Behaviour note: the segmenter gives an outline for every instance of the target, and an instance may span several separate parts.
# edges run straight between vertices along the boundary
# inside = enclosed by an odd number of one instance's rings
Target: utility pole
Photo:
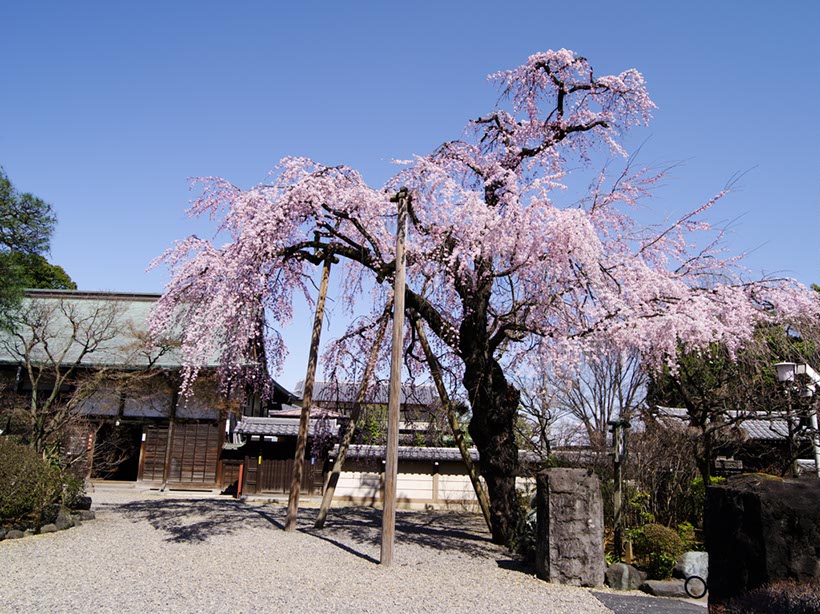
[[[397,235],[395,261],[394,291],[393,330],[389,393],[386,457],[383,498],[383,516],[380,563],[388,567],[392,562],[393,547],[395,535],[395,523],[397,480],[399,416],[401,388],[401,357],[403,337],[405,302],[405,248],[408,208],[410,197],[406,187],[402,187],[396,196],[390,200],[398,203]]]
[[[293,473],[289,494],[287,515],[285,527],[285,531],[293,531],[296,527],[305,453],[307,444],[309,421],[318,356],[318,352],[330,271],[333,257],[327,254],[324,263],[322,276],[314,319],[308,363],[303,392],[303,401],[298,432]]]

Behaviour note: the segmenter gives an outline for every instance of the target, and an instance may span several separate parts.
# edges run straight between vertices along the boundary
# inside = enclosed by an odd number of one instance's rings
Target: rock
[[[82,521],[81,517],[77,514],[72,514],[71,516],[72,526],[77,527],[78,527],[82,525]]]
[[[537,477],[536,571],[538,578],[554,583],[579,586],[602,587],[605,571],[603,532],[603,507],[599,480],[595,475],[582,469],[555,468],[539,473]]]
[[[686,594],[683,580],[676,579],[674,580],[648,580],[640,585],[640,590],[654,596],[662,597],[685,598],[689,596]]]
[[[90,510],[81,510],[77,515],[82,521],[91,520],[96,518],[94,511]]]
[[[62,506],[58,504],[54,504],[44,508],[42,513],[41,520],[44,524],[54,523],[57,517]]]
[[[673,577],[683,579],[693,576],[698,576],[708,582],[708,552],[703,552],[691,551],[682,554],[673,570]]]
[[[35,531],[32,529],[28,529],[24,531],[24,537],[29,537],[35,535]]]
[[[41,534],[58,532],[58,530],[55,524],[51,523],[44,525],[40,528],[40,532]]]
[[[85,496],[78,496],[74,502],[71,506],[71,509],[76,510],[90,510],[92,502],[91,497]]]
[[[16,530],[10,530],[12,531],[8,531],[5,537],[7,539],[19,539],[24,537],[25,535],[22,531]]]
[[[637,590],[647,578],[647,574],[630,565],[623,563],[613,563],[608,568],[605,575],[607,585],[614,589],[621,590]]]
[[[1,541],[6,538],[7,530],[3,528],[0,528],[0,541]]]
[[[750,474],[728,479],[725,483],[707,488],[704,522],[704,532],[709,558],[709,582],[710,604],[719,605],[757,588],[787,579],[799,583],[817,582],[820,577],[820,484],[816,477],[805,479],[784,479],[758,474]]]
[[[64,530],[69,528],[73,526],[72,518],[69,512],[66,508],[61,508],[53,524],[57,527],[58,530]]]

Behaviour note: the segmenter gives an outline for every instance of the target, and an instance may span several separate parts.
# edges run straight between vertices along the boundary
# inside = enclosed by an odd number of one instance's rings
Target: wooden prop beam
[[[488,528],[492,533],[492,529],[489,500],[487,494],[480,480],[478,472],[472,460],[461,428],[447,390],[444,384],[440,363],[432,351],[422,323],[414,312],[411,312],[410,317],[434,380],[436,388],[443,406],[446,411],[448,422],[463,461],[465,465],[482,513]]]
[[[405,243],[406,239],[409,195],[407,188],[403,187],[393,199],[398,202],[397,237],[395,262],[393,330],[388,411],[388,425],[383,500],[383,514],[380,563],[388,567],[392,562],[393,549],[395,534],[395,522],[397,483],[398,443],[399,418],[401,387],[401,360],[403,337],[405,302]]]
[[[300,419],[293,473],[289,494],[287,517],[285,525],[285,531],[294,531],[296,526],[305,452],[307,444],[309,421],[321,333],[326,298],[332,261],[332,256],[325,258],[314,319],[308,363],[303,392],[303,402]]]
[[[323,529],[332,502],[348,449],[353,439],[364,402],[367,390],[374,371],[380,347],[385,334],[392,306],[392,299],[387,304],[381,318],[374,343],[367,361],[355,402],[339,443],[339,450],[336,458],[324,492],[322,502],[314,525],[314,529]]]

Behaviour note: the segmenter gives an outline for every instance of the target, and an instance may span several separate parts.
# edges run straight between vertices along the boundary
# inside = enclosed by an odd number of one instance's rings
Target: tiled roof
[[[315,405],[310,408],[310,418],[346,418],[345,414],[331,410],[321,408],[321,407]],[[301,414],[302,408],[297,406],[285,406],[282,410],[269,412],[269,417],[273,417],[284,418],[289,417],[294,418],[300,418]]]
[[[797,462],[799,470],[800,475],[810,474],[817,475],[817,468],[814,460],[798,459]]]
[[[774,441],[788,439],[788,424],[784,416],[780,414],[773,414],[767,415],[762,413],[745,415],[735,411],[725,412],[729,419],[736,420],[734,425],[742,431],[749,439]],[[666,418],[688,423],[688,411],[684,408],[657,407],[658,415],[661,419]]]
[[[48,340],[52,354],[61,355],[66,349],[63,363],[72,363],[79,354],[80,345],[70,332],[72,322],[80,322],[80,329],[86,326],[89,332],[104,332],[106,337],[93,352],[87,353],[80,363],[86,367],[111,367],[123,369],[136,369],[150,366],[162,369],[179,369],[182,363],[178,348],[169,343],[165,348],[147,347],[147,321],[151,310],[161,294],[95,292],[64,290],[40,290],[28,289],[21,305],[23,310],[32,307],[42,311],[49,319],[49,330],[52,334]],[[19,365],[21,350],[20,341],[8,333],[0,330],[0,364]],[[273,380],[275,401],[292,402],[296,397]],[[48,362],[40,343],[32,351],[33,362]],[[112,324],[97,326],[89,323],[93,318],[104,321],[108,318]],[[215,355],[202,367],[209,368],[219,366]],[[20,327],[21,334],[25,337],[26,327]]]
[[[398,459],[403,460],[434,461],[461,461],[462,457],[458,448],[446,447],[432,447],[398,446]],[[351,445],[347,454],[347,458],[355,459],[366,458],[385,458],[385,446],[369,445]],[[523,461],[534,461],[538,458],[533,453],[525,451],[519,451],[519,458]],[[474,461],[480,461],[480,456],[477,448],[469,448],[470,457]],[[338,445],[331,451],[331,457],[335,458],[339,449]]]
[[[235,433],[242,435],[275,436],[297,436],[299,428],[299,420],[294,418],[275,418],[253,417],[244,417],[236,426]],[[338,426],[335,421],[331,420],[330,425],[333,436],[338,436]],[[317,421],[311,420],[309,424],[308,434],[312,434]]]
[[[747,419],[740,423],[739,427],[752,439],[767,440],[780,440],[788,438],[788,425],[786,420],[774,418],[770,420]]]
[[[356,382],[332,382],[318,381],[314,383],[313,401],[327,403],[354,403],[358,394],[360,383]],[[421,385],[406,383],[401,388],[400,404],[428,406],[433,407],[439,405],[439,398],[434,386],[427,384]],[[370,386],[365,399],[365,403],[372,404],[387,404],[389,399],[389,384],[385,382],[375,382]],[[294,392],[301,398],[303,393],[304,381],[297,383]]]
[[[146,322],[151,309],[161,295],[155,294],[89,292],[62,290],[27,290],[22,307],[23,311],[31,306],[43,309],[50,319],[50,329],[53,333],[49,341],[53,351],[67,350],[64,362],[72,362],[79,354],[80,344],[71,340],[70,328],[73,320],[87,326],[92,335],[96,327],[98,335],[101,331],[112,336],[100,342],[96,350],[84,356],[81,364],[87,366],[105,366],[135,368],[146,366],[152,361],[152,365],[159,368],[177,368],[182,365],[176,348],[146,348],[144,341],[147,337]],[[9,335],[0,332],[0,363],[17,364],[20,359],[15,347],[19,342]],[[94,318],[99,321],[111,320],[111,324],[87,324]],[[214,361],[205,366],[217,366]]]

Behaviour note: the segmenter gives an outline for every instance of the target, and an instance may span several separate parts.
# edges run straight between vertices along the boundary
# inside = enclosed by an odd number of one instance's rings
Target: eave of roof
[[[275,418],[253,417],[244,417],[236,426],[234,432],[241,435],[252,436],[298,436],[299,428],[299,420],[292,418]],[[338,426],[335,422],[331,422],[330,429],[333,436],[338,436]],[[317,421],[311,420],[309,423],[309,434],[313,434],[313,428]]]
[[[432,461],[462,461],[460,449],[451,447],[436,447],[398,446],[398,459],[403,460]],[[356,459],[371,458],[385,458],[385,446],[373,445],[351,445],[347,453],[347,458]],[[519,453],[519,460],[527,462],[534,462],[538,460],[537,455],[522,449]],[[480,454],[476,448],[469,448],[470,460],[480,461]],[[331,457],[335,458],[339,450],[338,444],[330,453]]]

